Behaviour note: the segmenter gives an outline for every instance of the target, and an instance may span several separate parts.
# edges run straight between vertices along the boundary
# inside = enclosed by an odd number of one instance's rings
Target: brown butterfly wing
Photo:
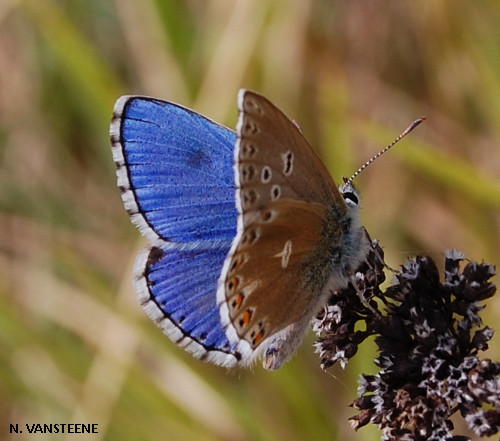
[[[233,341],[246,340],[253,352],[267,338],[286,328],[289,324],[311,318],[321,301],[321,292],[331,273],[332,253],[342,234],[342,218],[346,216],[347,206],[326,168],[295,124],[265,98],[252,92],[245,91],[240,94],[239,106],[238,141],[236,155],[236,168],[237,200],[239,196],[238,232],[221,274],[218,293],[218,303],[224,305],[221,309],[222,324],[229,328],[228,338]]]
[[[303,135],[298,126],[294,123],[267,99],[258,94],[248,91],[241,91],[239,98],[240,117],[237,128],[238,138],[237,164],[239,183],[242,201],[247,200],[258,206],[274,200],[288,198],[327,204],[334,202],[344,203],[342,196],[322,161]],[[242,206],[244,212],[251,208]],[[257,196],[258,200],[253,199]]]
[[[230,319],[239,337],[248,341],[254,349],[267,337],[280,331],[293,322],[300,321],[304,315],[311,316],[316,311],[322,288],[330,275],[330,254],[322,239],[325,229],[326,214],[324,207],[319,204],[296,201],[288,199],[274,203],[273,207],[254,215],[252,222],[247,225],[232,259],[225,281],[225,289]]]

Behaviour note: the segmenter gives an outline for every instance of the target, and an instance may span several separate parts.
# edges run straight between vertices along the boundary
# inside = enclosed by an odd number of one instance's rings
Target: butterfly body
[[[223,366],[246,366],[262,355],[266,369],[276,369],[289,359],[301,341],[311,319],[334,291],[347,285],[350,277],[367,253],[368,241],[359,221],[358,200],[354,189],[349,185],[339,190],[319,158],[295,124],[265,98],[253,92],[241,91],[238,98],[239,119],[236,133],[178,105],[142,97],[123,97],[117,103],[111,129],[113,152],[124,203],[134,222],[152,245],[138,257],[135,270],[136,286],[140,300],[149,316],[159,324],[167,335],[196,356]]]

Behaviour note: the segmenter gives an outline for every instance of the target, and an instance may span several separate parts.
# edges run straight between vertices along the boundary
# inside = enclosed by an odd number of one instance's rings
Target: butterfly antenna
[[[409,126],[391,143],[386,147],[371,158],[364,164],[348,179],[344,177],[344,184],[343,188],[345,188],[366,168],[382,155],[385,153],[397,143],[425,120],[427,120],[425,116],[416,120]]]

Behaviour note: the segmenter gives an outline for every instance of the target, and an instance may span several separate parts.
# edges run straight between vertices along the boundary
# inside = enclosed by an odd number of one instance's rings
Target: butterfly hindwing
[[[225,293],[227,301],[229,319],[237,334],[238,338],[247,340],[254,351],[266,338],[280,331],[292,323],[301,321],[304,315],[312,315],[322,287],[328,278],[329,263],[321,260],[320,249],[316,246],[323,231],[323,222],[325,218],[325,210],[321,205],[288,200],[277,202],[246,226],[242,237],[233,255],[225,280]],[[303,233],[299,235],[295,233],[297,229]]]
[[[134,271],[136,286],[139,300],[147,314],[164,332],[172,341],[197,357],[222,366],[231,367],[238,363],[240,356],[229,342],[221,325],[219,311],[216,304],[215,290],[218,276],[217,272],[207,272],[207,268],[221,268],[227,252],[225,249],[200,251],[184,250],[164,250],[154,247],[145,250],[138,255]]]

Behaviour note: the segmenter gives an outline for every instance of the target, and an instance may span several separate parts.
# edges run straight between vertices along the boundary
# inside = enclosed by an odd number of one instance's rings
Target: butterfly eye
[[[357,205],[359,204],[359,200],[356,194],[352,192],[344,192],[342,195],[348,204],[351,203],[355,205]]]

